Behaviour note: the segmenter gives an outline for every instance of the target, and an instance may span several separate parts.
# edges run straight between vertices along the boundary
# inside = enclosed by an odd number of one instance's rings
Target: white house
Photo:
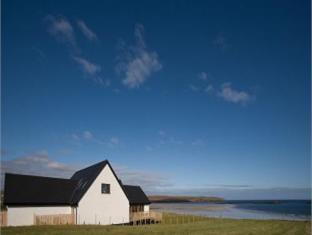
[[[129,223],[130,212],[149,211],[150,202],[145,194],[139,186],[123,185],[116,175],[109,162],[106,160],[96,164],[75,172],[73,176],[69,179],[65,179],[5,173],[4,200],[4,204],[7,209],[7,226],[34,225],[35,216],[42,215],[69,214],[73,215],[76,224],[99,224],[103,225]]]

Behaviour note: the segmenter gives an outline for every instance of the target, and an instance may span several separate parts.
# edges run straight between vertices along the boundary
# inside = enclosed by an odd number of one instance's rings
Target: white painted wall
[[[16,226],[33,225],[34,223],[34,214],[39,215],[61,214],[71,214],[71,208],[70,206],[66,206],[40,207],[14,207],[8,206],[7,209],[8,222],[8,226]]]
[[[77,210],[77,224],[114,224],[125,223],[129,222],[129,202],[125,194],[119,184],[108,164],[106,165],[102,171],[98,176],[85,194],[80,201]],[[101,184],[103,183],[110,184],[110,194],[101,194]]]
[[[144,212],[149,212],[150,208],[150,205],[144,205]]]

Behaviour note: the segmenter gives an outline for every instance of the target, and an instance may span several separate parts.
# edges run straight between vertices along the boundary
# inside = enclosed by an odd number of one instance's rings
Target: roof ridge
[[[73,179],[69,178],[63,178],[55,177],[45,176],[35,175],[23,174],[19,174],[15,173],[5,172],[5,175],[12,175],[16,176],[29,177],[42,178],[53,179],[62,180],[73,181]]]
[[[105,163],[106,165],[108,162],[107,158],[106,160],[104,160],[100,162],[96,163],[84,168],[79,170],[75,172],[74,173],[72,176],[77,173],[90,168],[95,166],[98,165]]]

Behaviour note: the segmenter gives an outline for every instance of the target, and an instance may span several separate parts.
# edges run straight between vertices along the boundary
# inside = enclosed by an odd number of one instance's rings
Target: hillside
[[[148,197],[151,202],[165,203],[169,203],[188,202],[219,202],[224,200],[223,198],[217,197],[203,197],[185,196],[174,196],[156,195],[151,195],[153,196],[148,196]]]

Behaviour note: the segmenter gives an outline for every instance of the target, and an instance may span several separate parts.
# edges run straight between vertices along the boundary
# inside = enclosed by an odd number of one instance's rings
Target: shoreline
[[[260,210],[241,208],[236,205],[232,204],[220,204],[216,203],[214,204],[210,204],[184,203],[151,203],[151,209],[160,212],[167,213],[171,213],[183,215],[199,216],[203,216],[209,218],[232,219],[238,220],[243,219],[258,220],[265,221],[263,220],[286,221],[311,221],[311,215],[298,214],[282,213],[277,212]]]

